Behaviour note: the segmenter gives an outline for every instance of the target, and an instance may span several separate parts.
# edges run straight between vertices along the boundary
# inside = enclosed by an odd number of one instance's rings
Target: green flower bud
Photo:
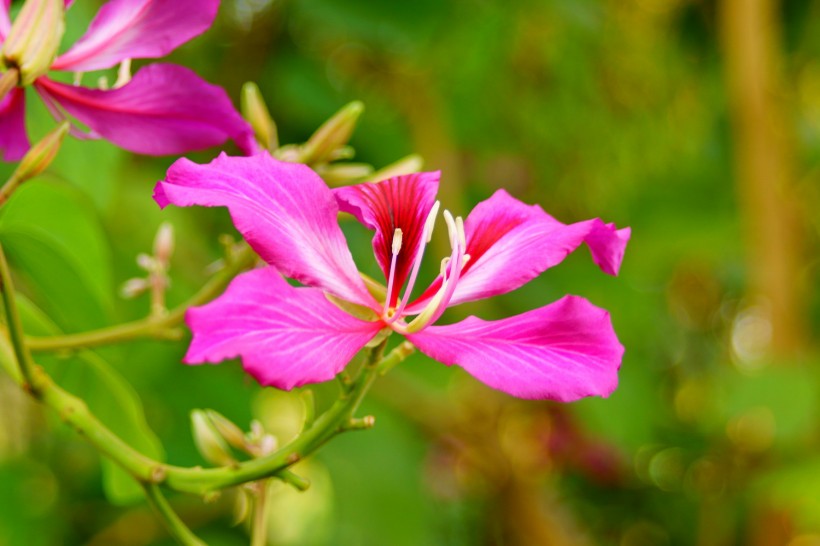
[[[64,30],[64,0],[27,0],[15,20],[0,53],[3,63],[10,68],[15,68],[19,71],[21,85],[28,85],[48,71],[57,53]]]
[[[322,163],[332,159],[339,149],[344,147],[348,142],[364,109],[363,102],[355,101],[346,105],[320,127],[310,138],[306,144],[302,147],[301,158],[305,163],[312,164]]]
[[[241,102],[241,109],[243,117],[249,122],[253,129],[257,140],[261,146],[270,151],[277,149],[279,145],[278,140],[278,136],[276,124],[273,120],[256,84],[252,82],[248,82],[242,87]]]
[[[52,162],[55,158],[60,148],[65,136],[69,133],[70,126],[69,122],[64,121],[50,132],[41,140],[32,146],[20,162],[15,174],[22,180],[28,180],[42,173]]]
[[[229,448],[206,413],[201,410],[193,410],[191,413],[191,418],[193,434],[197,448],[202,456],[208,461],[219,466],[229,466],[235,463],[235,459],[231,456]]]

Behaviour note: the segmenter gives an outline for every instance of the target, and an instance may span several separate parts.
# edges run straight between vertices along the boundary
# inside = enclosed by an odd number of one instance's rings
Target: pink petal
[[[186,320],[193,333],[193,339],[184,360],[188,364],[215,363],[241,355],[245,370],[262,384],[287,389],[302,385],[331,379],[343,369],[358,351],[374,337],[382,323],[362,321],[344,312],[329,301],[319,289],[291,287],[272,266],[240,274],[228,287],[223,295],[205,306],[192,308],[187,313]]]
[[[402,246],[397,258],[393,293],[390,298],[391,306],[395,304],[399,292],[411,269],[421,241],[422,232],[428,215],[434,204],[438,188],[440,172],[426,172],[395,177],[378,183],[367,183],[338,188],[334,192],[339,204],[340,209],[353,215],[368,228],[375,230],[372,244],[378,262],[387,279],[391,263],[394,231],[398,228],[402,230]]]
[[[45,99],[59,104],[64,110],[104,138],[125,149],[147,155],[175,155],[219,145],[231,138],[239,144],[247,143],[252,130],[235,109],[224,90],[203,80],[188,68],[170,64],[153,64],[140,69],[129,83],[119,88],[108,90],[91,89],[60,83],[40,77],[35,84],[36,89]]]
[[[609,396],[617,386],[617,374],[624,350],[613,330],[608,312],[594,306],[582,298],[567,296],[552,304],[517,316],[495,321],[485,321],[472,317],[453,325],[429,327],[419,333],[406,336],[416,347],[429,356],[447,365],[457,364],[487,385],[517,397],[531,399],[548,399],[567,402],[588,396]]]
[[[522,286],[546,270],[560,263],[570,253],[586,241],[594,261],[605,273],[616,275],[620,267],[626,245],[630,237],[630,228],[617,230],[614,224],[604,224],[599,218],[566,225],[552,218],[539,205],[528,205],[510,196],[505,190],[498,190],[493,196],[477,205],[465,221],[468,260],[450,305],[453,305],[506,293]],[[419,309],[440,286],[440,277],[421,297],[407,309],[411,312]]]
[[[19,161],[29,149],[30,145],[26,132],[25,121],[25,93],[23,89],[13,88],[7,96],[0,100],[0,149],[4,161]]]
[[[65,53],[57,58],[51,67],[55,70],[67,70],[81,72],[109,68],[126,59],[163,57],[177,47],[208,29],[213,22],[219,6],[219,0],[110,0],[100,8],[85,34]]]
[[[0,0],[0,45],[2,43],[9,32],[11,27],[9,12],[10,0]]]
[[[237,228],[260,256],[287,276],[309,285],[323,288],[343,299],[371,307],[375,302],[365,288],[337,222],[338,207],[332,193],[316,173],[306,166],[274,160],[269,154],[264,153],[249,157],[230,157],[223,154],[209,164],[200,165],[181,158],[169,168],[166,180],[157,184],[154,198],[162,208],[169,203],[179,206],[227,206]]]

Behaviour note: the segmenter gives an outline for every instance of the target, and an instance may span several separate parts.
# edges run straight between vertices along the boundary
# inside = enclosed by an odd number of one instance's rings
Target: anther
[[[442,277],[445,277],[446,271],[451,259],[450,257],[444,257],[441,262],[440,273]]]
[[[462,249],[466,249],[466,235],[465,233],[463,220],[460,216],[456,218],[456,226],[459,239]]]
[[[384,306],[383,315],[387,316],[390,309],[391,300],[393,299],[393,289],[397,259],[399,253],[402,245],[402,230],[399,228],[395,228],[392,243],[392,257],[388,276],[388,280],[385,303]]]
[[[449,210],[444,209],[443,216],[447,225],[450,242],[452,248],[456,247],[458,241],[457,236],[457,229],[455,221],[452,215]]]
[[[392,253],[394,256],[399,253],[402,245],[402,238],[403,234],[401,228],[395,228],[392,243]]]
[[[431,241],[436,219],[440,206],[440,201],[437,200],[434,204],[426,220],[424,228],[424,232],[426,236],[425,243],[429,243]]]

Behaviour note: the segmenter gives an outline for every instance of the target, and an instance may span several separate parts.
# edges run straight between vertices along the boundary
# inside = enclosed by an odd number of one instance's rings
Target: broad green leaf
[[[28,294],[64,331],[76,331],[102,325],[110,314],[113,285],[108,246],[104,233],[93,208],[79,191],[63,184],[34,180],[22,187],[2,210],[0,217],[0,237],[13,268],[21,282],[20,289]]]

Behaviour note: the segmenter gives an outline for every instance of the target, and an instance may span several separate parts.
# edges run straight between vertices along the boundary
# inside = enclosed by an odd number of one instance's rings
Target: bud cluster
[[[169,269],[174,247],[174,240],[173,227],[168,223],[162,223],[159,228],[155,237],[153,247],[153,256],[142,253],[137,256],[137,265],[148,273],[146,277],[134,278],[130,279],[124,283],[121,289],[122,297],[133,298],[145,292],[150,292],[152,305],[151,310],[152,315],[161,315],[166,311],[165,302],[165,293],[170,284]]]
[[[262,457],[274,452],[278,446],[278,442],[274,436],[266,432],[259,421],[252,421],[250,431],[245,433],[239,427],[219,413],[213,410],[192,410],[191,415],[192,429],[195,442],[200,453],[207,461],[218,466],[232,466],[238,462],[235,456],[237,451],[253,458]]]

